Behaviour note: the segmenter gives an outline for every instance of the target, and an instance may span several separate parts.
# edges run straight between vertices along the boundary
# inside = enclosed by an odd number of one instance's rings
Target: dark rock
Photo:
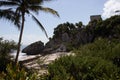
[[[54,48],[46,48],[43,50],[43,54],[41,55],[44,55],[52,53],[53,49]]]
[[[62,41],[65,42],[70,42],[70,36],[69,38],[68,33],[63,33],[62,36]]]
[[[59,39],[53,39],[51,40],[47,43],[46,44],[43,52],[46,53],[51,54],[49,53],[62,52],[66,52],[66,47],[63,43],[62,45],[62,41]]]
[[[23,53],[27,53],[27,55],[34,55],[42,53],[44,49],[44,43],[40,41],[33,43],[29,45],[22,50]]]
[[[66,52],[67,50],[65,45],[64,44],[60,44],[59,47],[53,52]]]

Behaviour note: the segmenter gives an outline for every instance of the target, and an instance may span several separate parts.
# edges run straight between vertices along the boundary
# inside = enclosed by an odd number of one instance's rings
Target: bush
[[[3,40],[1,37],[0,39],[0,58],[5,58],[9,57],[9,53],[10,53],[12,49],[17,49],[17,44],[13,41]]]
[[[52,80],[110,80],[108,79],[115,80],[120,79],[119,72],[120,71],[118,67],[117,69],[117,66],[116,66],[109,61],[104,60],[100,58],[90,57],[80,57],[82,58],[75,56],[65,56],[67,57],[63,57],[57,60],[53,63],[49,65],[49,78],[47,79]]]
[[[57,60],[56,60],[51,64],[49,66],[49,70],[48,68],[49,74],[46,80],[119,80],[120,78],[119,73],[120,75],[120,67],[118,67],[120,60],[117,59],[120,58],[120,53],[119,55],[120,49],[120,44],[118,40],[111,40],[99,38],[100,39],[96,39],[95,42],[91,43],[85,45],[80,47],[79,49],[76,49],[72,52],[76,53],[75,56],[68,56],[62,57]]]
[[[0,71],[5,71],[6,67],[7,64],[11,62],[10,58],[12,57],[8,54],[10,53],[12,49],[17,49],[17,46],[15,42],[13,41],[3,40],[3,38],[0,38]]]
[[[94,41],[96,42],[87,44],[84,46],[80,47],[80,48],[73,51],[74,52],[79,56],[81,57],[86,56],[97,57],[101,57],[103,59],[108,60],[112,60],[117,57],[120,58],[120,53],[119,55],[120,49],[120,42],[117,40],[111,40],[99,38],[100,39],[98,39]]]
[[[39,80],[36,74],[34,73],[35,74],[30,74],[27,72],[22,68],[21,69],[19,65],[9,64],[8,63],[5,74],[4,72],[0,74],[0,79],[3,80]]]

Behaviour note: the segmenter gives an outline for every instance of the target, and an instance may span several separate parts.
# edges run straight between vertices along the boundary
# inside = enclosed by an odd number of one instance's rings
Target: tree
[[[75,24],[77,27],[77,28],[81,28],[83,25],[83,23],[81,21]]]
[[[56,13],[58,12],[50,8],[44,7],[41,6],[41,5],[44,1],[48,1],[46,0],[1,0],[0,2],[0,6],[5,6],[6,8],[6,5],[8,9],[6,10],[7,9],[0,10],[0,11],[5,13],[7,15],[0,15],[1,16],[0,18],[4,18],[9,20],[13,22],[19,26],[18,23],[22,22],[21,23],[20,30],[20,34],[18,44],[17,54],[15,60],[16,64],[17,63],[20,50],[20,46],[22,38],[24,26],[25,19],[25,15],[27,14],[31,16],[34,21],[38,24],[47,37],[48,37],[46,31],[43,26],[39,21],[31,12],[36,13],[38,14],[40,10],[43,11],[51,13],[59,17],[58,13]],[[12,15],[14,14],[14,16],[9,15],[11,14],[6,12],[10,11]]]
[[[13,57],[8,53],[11,53],[12,50],[16,50],[17,48],[17,44],[12,40],[13,41],[4,40],[4,39],[0,37],[0,72],[7,70],[6,69],[7,64],[11,62],[11,60],[9,60]],[[1,78],[0,77],[0,79],[1,79]]]

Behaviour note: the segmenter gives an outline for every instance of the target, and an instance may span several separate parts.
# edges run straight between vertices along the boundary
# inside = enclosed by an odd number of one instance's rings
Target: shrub
[[[103,59],[108,60],[112,60],[116,57],[120,58],[120,53],[119,55],[120,49],[120,42],[116,40],[111,40],[99,38],[100,39],[95,40],[95,42],[94,43],[90,43],[83,46],[78,49],[76,49],[72,52],[74,52],[79,56],[81,57],[86,56],[97,57],[101,57]]]
[[[49,65],[49,80],[110,80],[108,79],[115,80],[120,79],[119,72],[119,68],[116,67],[118,66],[116,66],[109,61],[103,60],[102,58],[88,57],[80,57],[82,58],[75,56],[65,56],[67,57],[63,57],[57,60],[53,63]]]
[[[51,64],[49,66],[49,70],[48,68],[49,74],[46,80],[119,80],[120,78],[119,73],[120,75],[120,67],[118,67],[120,62],[120,60],[117,59],[120,58],[120,53],[119,55],[120,49],[120,44],[118,40],[111,40],[99,38],[100,39],[96,39],[95,42],[91,43],[85,45],[80,47],[79,49],[76,49],[72,52],[76,53],[75,56],[68,56],[62,57],[56,60]]]
[[[17,47],[16,43],[13,41],[3,40],[3,38],[0,38],[0,71],[5,71],[6,67],[7,64],[11,62],[10,58],[11,58],[9,54],[10,53],[12,49],[16,49]]]
[[[17,49],[17,44],[13,41],[3,40],[1,37],[0,42],[0,58],[4,58],[9,57],[9,53],[10,53],[12,49]]]
[[[8,64],[6,70],[5,74],[4,72],[0,74],[0,79],[3,80],[39,80],[36,74],[34,73],[35,74],[30,74],[27,72],[22,68],[21,69],[19,65]]]

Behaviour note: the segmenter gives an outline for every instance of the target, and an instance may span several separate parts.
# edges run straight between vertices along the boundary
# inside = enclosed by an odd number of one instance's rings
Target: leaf
[[[57,16],[60,17],[57,11],[54,10],[50,8],[39,6],[40,10],[47,12],[48,12]]]
[[[15,2],[9,1],[0,1],[0,6],[14,6],[19,5]]]
[[[45,34],[48,39],[48,37],[47,33],[43,26],[38,20],[35,16],[32,15],[32,17],[36,23],[40,26],[41,29]]]

